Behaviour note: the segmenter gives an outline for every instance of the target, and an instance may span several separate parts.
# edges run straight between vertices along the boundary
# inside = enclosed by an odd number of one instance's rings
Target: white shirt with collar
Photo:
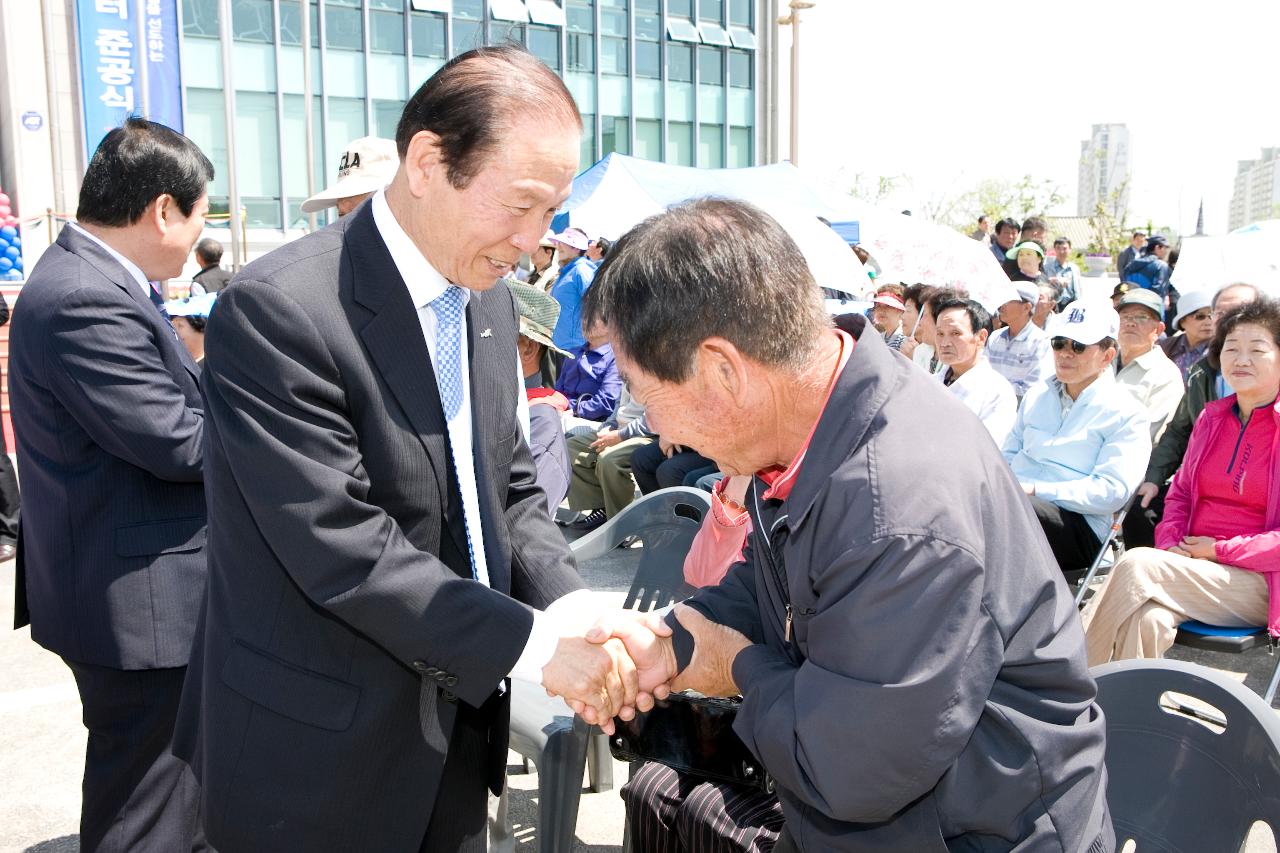
[[[1134,395],[1150,420],[1151,437],[1153,444],[1159,439],[1185,393],[1185,389],[1180,370],[1158,345],[1122,367],[1119,356],[1115,364],[1116,380]]]
[[[444,293],[450,282],[432,266],[397,221],[386,200],[384,190],[379,190],[370,203],[375,225],[387,248],[413,302],[434,370],[437,360],[438,319],[429,303]],[[469,361],[464,358],[462,374],[462,404],[454,418],[447,420],[448,437],[462,500],[463,515],[470,539],[478,582],[489,585],[489,575],[480,513],[474,451]],[[556,601],[544,612],[535,610],[533,626],[524,650],[509,675],[536,683],[542,682],[542,668],[551,660],[562,633],[558,624],[567,612],[591,609],[590,590],[579,590]],[[462,286],[465,307],[472,298],[480,299],[484,296]],[[461,342],[467,342],[467,318],[464,310],[462,317]],[[520,376],[518,352],[516,355],[516,377]]]
[[[145,275],[137,265],[99,238],[82,227],[78,223],[72,222],[67,224],[104,249],[132,275],[137,282],[144,296],[149,299],[153,288]]]
[[[982,421],[999,448],[1012,429],[1017,413],[1017,398],[1009,382],[992,368],[987,358],[980,355],[975,364],[947,387],[968,408]],[[935,374],[938,380],[945,385],[951,371],[949,367]]]

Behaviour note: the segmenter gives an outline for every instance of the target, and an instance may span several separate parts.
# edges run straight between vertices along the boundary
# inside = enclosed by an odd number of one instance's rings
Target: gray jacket
[[[1104,723],[1088,671],[1080,619],[1029,504],[981,422],[939,384],[892,351],[861,318],[841,318],[858,343],[820,419],[793,490],[785,501],[764,501],[758,479],[748,496],[754,531],[745,555],[719,586],[702,590],[688,602],[713,620],[743,632],[756,643],[738,655],[732,671],[744,697],[734,728],[776,781],[790,833],[803,851],[1113,851],[1114,835],[1105,802]],[[676,635],[677,651],[686,660],[690,635]],[[925,452],[935,462],[922,478],[918,461]],[[783,640],[790,611],[792,642]]]

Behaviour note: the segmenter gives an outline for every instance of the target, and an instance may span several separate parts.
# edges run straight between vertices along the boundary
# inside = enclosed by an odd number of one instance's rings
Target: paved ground
[[[31,642],[28,630],[4,630],[12,621],[13,581],[12,562],[0,565],[0,733],[0,853],[78,853],[79,782],[82,768],[85,733],[79,719],[79,701],[71,678],[63,663]],[[616,790],[582,796],[575,850],[593,853],[620,853],[624,811]],[[512,774],[510,815],[520,853],[536,852],[536,775]],[[591,589],[619,594],[627,589],[636,564],[636,552],[623,551],[582,568]],[[1240,674],[1253,689],[1266,680],[1271,662],[1265,654],[1254,654],[1229,661],[1249,668]],[[1274,853],[1276,846],[1263,829],[1263,837],[1250,841],[1248,853]],[[626,765],[614,762],[615,785],[625,782]],[[1202,663],[1222,665],[1224,658],[1192,652]],[[1189,657],[1179,649],[1176,656]]]

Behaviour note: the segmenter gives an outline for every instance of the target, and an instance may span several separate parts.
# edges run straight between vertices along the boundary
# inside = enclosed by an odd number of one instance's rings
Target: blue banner
[[[87,155],[91,156],[104,135],[131,115],[141,115],[178,131],[183,132],[181,76],[178,43],[177,0],[76,0],[84,125]]]

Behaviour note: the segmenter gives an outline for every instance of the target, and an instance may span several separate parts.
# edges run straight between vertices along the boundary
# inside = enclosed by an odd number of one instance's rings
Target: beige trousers
[[[1137,548],[1125,553],[1081,615],[1086,634],[1089,666],[1094,666],[1112,660],[1139,658],[1159,658],[1173,644],[1179,623],[1192,620],[1228,627],[1265,626],[1268,614],[1268,588],[1262,574],[1210,561],[1186,557],[1155,548]]]

